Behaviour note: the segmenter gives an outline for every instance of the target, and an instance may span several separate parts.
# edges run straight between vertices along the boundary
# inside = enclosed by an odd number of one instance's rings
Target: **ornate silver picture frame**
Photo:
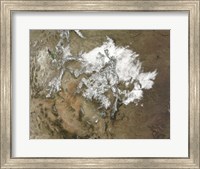
[[[15,1],[1,0],[1,48],[0,71],[1,77],[0,81],[1,91],[0,105],[1,127],[1,158],[1,168],[80,168],[199,168],[200,164],[199,155],[200,151],[199,142],[199,75],[199,23],[199,0],[193,0],[187,1],[183,0],[179,1],[174,0],[168,1],[161,0],[157,1],[152,0],[148,1],[139,0],[137,1],[132,0],[128,1],[116,1],[112,0],[102,1],[52,1]],[[14,107],[12,107],[13,98],[12,69],[13,65],[12,58],[13,53],[12,48],[12,43],[13,39],[12,34],[12,14],[17,11],[43,12],[48,11],[54,12],[65,11],[90,11],[95,12],[95,11],[136,12],[163,12],[161,11],[174,12],[186,11],[189,13],[188,28],[188,44],[189,54],[188,65],[189,69],[188,71],[189,77],[188,84],[189,88],[188,99],[189,104],[188,117],[188,129],[189,133],[188,138],[188,157],[109,157],[96,157],[92,158],[84,157],[61,157],[13,157],[12,154],[13,148],[12,137],[13,116],[12,112]]]

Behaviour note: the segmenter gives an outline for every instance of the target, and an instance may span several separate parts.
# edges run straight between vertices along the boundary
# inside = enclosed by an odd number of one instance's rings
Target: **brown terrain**
[[[81,51],[87,52],[98,46],[101,46],[108,36],[115,40],[116,46],[129,46],[129,48],[139,54],[139,59],[142,63],[145,72],[157,70],[158,74],[155,80],[153,88],[149,90],[144,90],[144,96],[137,106],[133,102],[128,105],[121,105],[115,119],[111,119],[108,113],[104,117],[98,109],[98,103],[87,100],[79,94],[75,94],[77,86],[80,80],[79,78],[75,79],[68,71],[65,72],[62,81],[62,89],[59,93],[55,94],[53,98],[45,98],[45,87],[50,78],[54,76],[58,73],[48,65],[49,61],[44,58],[39,61],[43,64],[39,65],[36,58],[41,50],[46,49],[54,49],[60,37],[56,30],[30,30],[30,86],[31,90],[30,103],[30,138],[33,139],[170,139],[170,113],[169,109],[170,99],[170,31],[166,30],[99,30],[81,30],[82,34],[87,38],[83,39],[80,38],[72,31],[70,35],[71,53],[76,56]]]

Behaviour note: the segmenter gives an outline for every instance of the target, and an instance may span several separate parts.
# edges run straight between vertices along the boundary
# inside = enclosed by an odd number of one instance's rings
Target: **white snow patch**
[[[157,71],[149,72],[143,72],[142,68],[142,64],[138,58],[139,55],[135,52],[131,50],[126,47],[122,47],[116,46],[114,42],[111,38],[107,37],[107,41],[102,44],[102,46],[94,48],[94,49],[87,53],[83,53],[78,60],[82,63],[81,71],[76,70],[76,77],[83,73],[90,74],[92,75],[87,79],[84,78],[81,83],[78,90],[82,89],[82,83],[88,88],[83,92],[83,96],[91,100],[94,99],[99,100],[102,104],[107,109],[110,105],[109,101],[107,97],[102,97],[105,92],[109,89],[111,89],[115,97],[123,97],[122,102],[127,106],[130,102],[134,102],[137,104],[143,97],[143,89],[151,89],[154,83],[155,78],[157,74]],[[129,91],[130,90],[122,90],[122,91],[118,88],[116,88],[120,81],[122,82],[127,89],[131,85],[133,85],[133,89]],[[102,78],[104,78],[107,80],[102,81]]]
[[[140,88],[145,89],[151,89],[154,83],[155,78],[157,74],[157,72],[155,71],[152,72],[142,73],[141,72],[137,78],[138,79],[140,84],[141,84],[142,87]]]
[[[83,35],[80,31],[81,30],[74,30],[77,35],[82,38],[85,38]]]
[[[143,96],[143,91],[141,90],[132,90],[132,91],[128,93],[125,95],[125,99],[123,101],[124,104],[127,105],[131,102],[133,102],[137,100],[141,100]]]

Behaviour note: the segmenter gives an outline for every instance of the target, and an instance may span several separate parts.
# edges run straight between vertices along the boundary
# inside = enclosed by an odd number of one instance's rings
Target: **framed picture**
[[[199,168],[199,55],[199,0],[183,1],[153,1],[108,1],[13,1],[1,0],[1,7],[1,103],[1,168],[155,168]]]

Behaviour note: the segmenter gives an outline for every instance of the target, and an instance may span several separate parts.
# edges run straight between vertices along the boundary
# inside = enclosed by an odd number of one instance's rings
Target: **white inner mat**
[[[188,157],[188,12],[98,12],[42,12],[14,12],[12,16],[12,64],[13,90],[12,115],[13,119],[12,130],[12,156],[15,157]],[[30,29],[106,29],[135,29],[140,30],[149,29],[153,30],[166,29],[170,29],[170,139],[159,139],[155,140],[151,139],[122,139],[100,140],[66,140],[62,139],[54,140],[30,140],[29,137],[29,53],[29,33]]]

